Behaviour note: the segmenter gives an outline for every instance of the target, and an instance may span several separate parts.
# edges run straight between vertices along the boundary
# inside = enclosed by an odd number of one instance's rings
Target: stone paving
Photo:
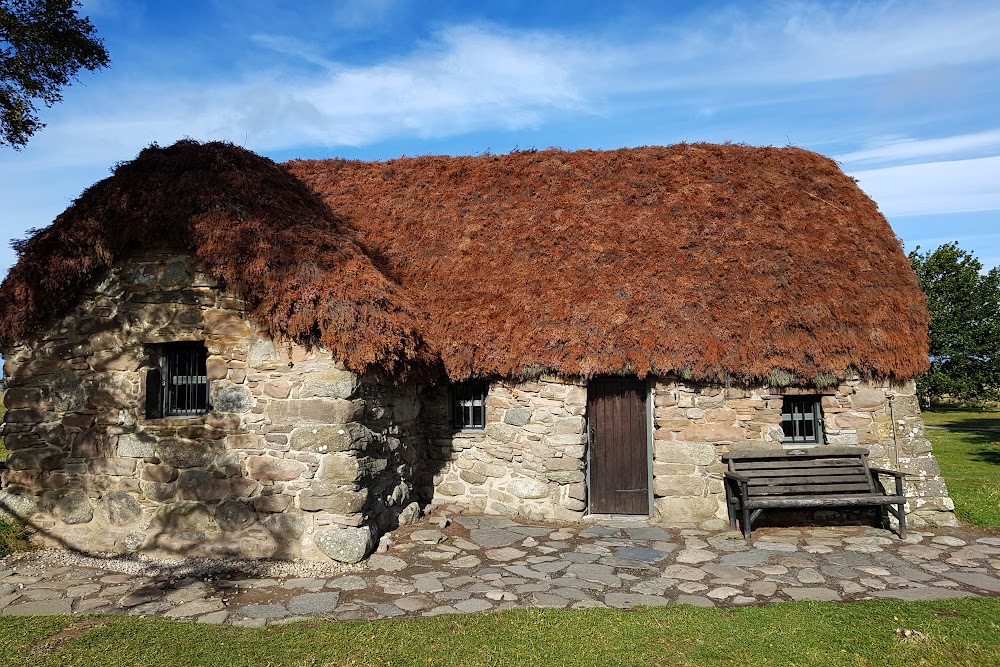
[[[215,565],[205,568],[184,560],[152,572],[134,559],[110,558],[98,563],[43,551],[0,559],[0,614],[126,614],[255,626],[317,616],[339,619],[366,619],[477,612],[522,607],[629,607],[678,603],[707,606],[758,604],[787,600],[859,600],[877,598],[924,600],[977,595],[1000,595],[1000,538],[950,528],[910,533],[905,541],[886,531],[867,527],[767,528],[755,530],[752,542],[744,541],[737,533],[665,529],[643,522],[622,520],[570,526],[518,523],[502,517],[461,515],[406,527],[392,534],[392,543],[360,566],[308,570],[260,577]]]

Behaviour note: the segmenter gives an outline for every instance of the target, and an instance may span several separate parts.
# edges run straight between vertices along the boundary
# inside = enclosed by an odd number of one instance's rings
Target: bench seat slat
[[[768,486],[749,487],[750,496],[785,494],[831,494],[861,492],[871,493],[873,489],[866,483],[845,483],[843,484],[815,484]]]
[[[802,496],[752,497],[747,499],[747,507],[751,509],[760,509],[834,507],[841,507],[902,504],[906,500],[901,496],[889,496],[878,494],[863,494],[861,495],[827,496]]]
[[[751,473],[747,473],[750,477],[783,478],[803,477],[820,479],[826,477],[853,476],[859,478],[867,478],[869,475],[861,466],[851,468],[843,467],[824,469],[790,469],[768,470],[756,470]]]
[[[761,486],[812,485],[839,484],[845,483],[864,484],[868,490],[874,490],[869,481],[869,476],[862,474],[852,474],[848,475],[804,476],[754,477],[749,480],[750,487]]]
[[[842,459],[822,458],[791,457],[787,459],[749,460],[733,460],[729,463],[735,470],[777,469],[796,468],[806,468],[855,467],[861,465],[859,458]]]

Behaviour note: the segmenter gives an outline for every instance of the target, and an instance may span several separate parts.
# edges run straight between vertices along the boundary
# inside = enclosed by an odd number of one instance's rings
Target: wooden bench
[[[753,521],[766,509],[801,509],[835,507],[874,506],[877,525],[888,528],[886,510],[899,520],[899,538],[905,538],[905,516],[902,483],[903,473],[868,466],[868,450],[862,447],[850,447],[818,445],[814,447],[776,450],[735,451],[721,457],[728,466],[724,481],[731,526],[736,530],[738,517],[741,521],[743,536],[749,540]],[[887,493],[878,475],[895,477],[895,495]]]

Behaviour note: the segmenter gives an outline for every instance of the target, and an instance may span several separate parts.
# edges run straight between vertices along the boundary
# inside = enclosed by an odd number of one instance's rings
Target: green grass
[[[48,617],[0,617],[0,664],[12,666],[89,665],[171,666],[394,665],[530,666],[657,665],[814,665],[833,666],[946,665],[950,667],[1000,665],[1000,598],[981,598],[923,603],[884,601],[860,603],[790,603],[719,610],[679,606],[633,610],[518,610],[498,613],[370,622],[315,621],[253,629],[126,617],[55,619]],[[897,635],[899,627],[922,633],[905,640]]]
[[[926,433],[931,443],[951,497],[955,503],[957,516],[965,522],[976,526],[993,529],[1000,528],[1000,434],[987,431],[949,431],[929,428]],[[929,426],[949,426],[967,429],[1000,429],[1000,410],[990,407],[973,407],[951,404],[935,404],[933,409],[921,412],[924,423]]]
[[[995,408],[975,407],[947,404],[935,404],[931,410],[924,410],[921,414],[926,425],[937,426],[950,426],[966,428],[1000,429],[1000,411]]]
[[[955,504],[957,517],[972,525],[988,528],[1000,528],[1000,434],[978,431],[952,431],[928,429],[927,434],[951,496]]]

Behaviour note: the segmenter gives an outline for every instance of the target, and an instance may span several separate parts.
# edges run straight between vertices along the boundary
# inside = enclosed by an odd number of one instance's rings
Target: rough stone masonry
[[[244,303],[215,282],[187,256],[149,253],[105,274],[78,298],[70,313],[50,326],[34,343],[4,350],[8,382],[4,436],[11,453],[1,479],[0,510],[26,519],[48,543],[76,549],[356,562],[372,552],[380,535],[420,516],[419,503],[444,503],[483,513],[540,520],[579,521],[587,515],[587,388],[585,379],[545,375],[530,381],[494,380],[488,389],[485,430],[456,432],[449,425],[447,387],[396,385],[390,379],[355,375],[319,348],[274,341],[246,317]],[[651,454],[654,520],[669,525],[719,529],[726,520],[720,455],[733,448],[781,447],[782,388],[734,388],[663,378],[648,381],[652,404]],[[875,384],[854,378],[822,392],[825,442],[867,446],[873,463],[907,472],[908,511],[914,523],[954,524],[952,505],[923,430],[913,384]],[[200,340],[206,347],[212,411],[192,418],[148,418],[143,411],[152,345]]]

